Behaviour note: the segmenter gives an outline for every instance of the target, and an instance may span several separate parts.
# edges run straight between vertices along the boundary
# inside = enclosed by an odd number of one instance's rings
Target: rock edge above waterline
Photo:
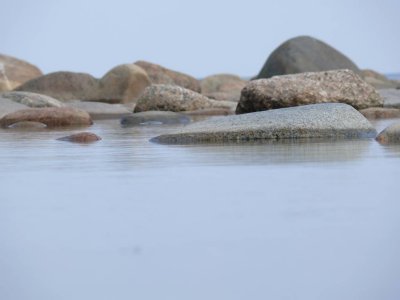
[[[207,143],[234,142],[242,142],[260,140],[296,139],[301,138],[331,138],[335,139],[358,138],[374,138],[377,133],[371,123],[355,109],[349,105],[338,103],[328,103],[324,104],[317,104],[288,108],[265,111],[246,114],[212,118],[204,121],[191,124],[180,130],[174,133],[157,136],[150,141],[163,144],[184,144]]]

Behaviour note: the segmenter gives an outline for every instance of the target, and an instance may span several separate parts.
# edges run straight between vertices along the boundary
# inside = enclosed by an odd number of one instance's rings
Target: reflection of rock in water
[[[303,162],[337,162],[357,160],[361,158],[374,140],[370,139],[354,140],[317,140],[313,139],[307,140],[302,139],[300,140],[261,141],[237,144],[232,143],[199,145],[190,145],[180,146],[194,154],[194,156],[199,164],[218,164],[225,165],[236,164],[247,165],[280,164]]]

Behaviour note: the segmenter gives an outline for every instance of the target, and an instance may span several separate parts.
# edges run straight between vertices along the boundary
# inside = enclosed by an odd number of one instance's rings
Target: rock
[[[95,134],[94,133],[86,132],[82,132],[80,133],[79,133],[71,135],[65,137],[59,138],[56,140],[65,141],[76,143],[89,143],[101,140],[101,138]]]
[[[384,107],[396,108],[400,108],[400,90],[396,89],[382,89],[377,91],[379,92],[379,93],[383,99],[384,105]]]
[[[212,116],[227,115],[231,115],[235,114],[234,109],[235,108],[213,108],[209,109],[203,109],[191,111],[186,111],[181,113],[184,113],[185,115],[194,116]]]
[[[192,111],[204,109],[216,108],[229,109],[234,109],[235,103],[227,101],[220,101],[212,100],[196,92],[174,85],[153,85],[146,88],[142,95],[138,98],[134,112],[148,111],[152,110],[171,111],[175,112]]]
[[[382,144],[396,144],[400,143],[400,123],[396,123],[391,125],[382,131],[376,138],[377,141]]]
[[[199,81],[195,78],[189,75],[168,69],[162,66],[148,62],[144,61],[138,61],[134,63],[134,64],[144,69],[147,73],[153,85],[155,84],[177,85],[190,90],[200,93],[201,90]]]
[[[115,67],[112,69],[100,79],[100,86],[97,98],[90,100],[109,103],[133,103],[137,99],[147,86],[151,84],[150,80],[145,71],[141,68],[132,64],[124,64]]]
[[[361,70],[361,76],[364,80],[365,81],[377,89],[387,89],[400,87],[400,82],[398,81],[388,79],[385,75],[384,77],[384,75],[372,70],[367,69],[365,70]]]
[[[142,112],[132,114],[121,119],[121,125],[124,127],[136,126],[141,125],[164,125],[181,124],[185,124],[190,123],[191,119],[186,115],[174,112],[166,111],[148,111]]]
[[[13,101],[9,99],[2,98],[0,93],[0,119],[4,116],[10,113],[12,113],[23,109],[27,109],[28,108],[27,106]]]
[[[49,127],[68,126],[84,126],[91,125],[92,121],[88,113],[84,111],[72,108],[66,107],[58,108],[52,107],[50,108],[36,108],[24,109],[5,115],[0,121],[0,125],[5,128],[15,123],[25,121],[39,122],[45,124]]]
[[[152,139],[151,141],[167,144],[207,143],[212,142],[240,142],[270,139],[274,140],[285,139],[312,138],[328,138],[335,139],[376,137],[376,131],[367,119],[352,107],[346,104],[336,103],[326,103],[265,111],[247,114],[212,118],[204,121],[193,123],[174,133],[162,135]]]
[[[318,103],[337,102],[345,103],[351,105],[357,109],[361,109],[371,107],[378,107],[383,105],[383,100],[374,88],[363,81],[360,77],[350,70],[337,70],[331,71],[306,73],[280,76],[276,76],[272,78],[250,81],[242,91],[240,100],[237,107],[236,112],[238,114],[271,109]]]
[[[366,118],[370,119],[374,119],[393,118],[400,118],[400,109],[394,108],[376,107],[373,107],[369,108],[360,110],[360,114],[361,112]]]
[[[309,72],[315,72],[340,69],[349,69],[357,73],[359,72],[358,67],[348,58],[341,53],[324,42],[308,36],[300,36],[291,39],[283,43],[275,50],[271,54],[255,79],[268,78],[273,76]]]
[[[8,91],[13,89],[25,82],[42,75],[42,73],[39,68],[25,61],[9,56],[0,54],[0,91]]]
[[[89,74],[60,71],[44,75],[31,80],[25,83],[16,89],[16,91],[23,91],[43,94],[59,100],[71,100],[75,99],[86,100],[92,100],[97,97],[98,84],[98,80]]]
[[[42,129],[47,127],[47,125],[43,123],[38,122],[26,121],[20,121],[22,122],[17,122],[10,125],[8,128],[17,129]]]
[[[233,101],[238,102],[240,98],[240,94],[247,82],[238,76],[229,74],[218,74],[216,75],[208,76],[201,81],[201,88],[202,94],[210,98],[218,100],[222,100]]]
[[[0,94],[0,97],[12,100],[12,101],[23,104],[29,107],[35,108],[48,107],[63,107],[64,105],[63,103],[58,100],[55,99],[48,96],[34,93],[26,92],[19,92],[13,91],[11,92],[7,92]]]
[[[71,101],[66,103],[66,106],[82,110],[88,112],[92,119],[107,119],[120,118],[127,115],[131,114],[131,111],[125,106],[121,104],[111,104],[99,102],[89,101]]]

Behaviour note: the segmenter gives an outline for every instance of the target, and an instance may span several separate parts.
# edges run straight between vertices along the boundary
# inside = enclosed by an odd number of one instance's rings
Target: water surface
[[[400,205],[399,200],[400,146],[382,146],[372,140],[330,142],[326,141],[232,145],[200,145],[166,146],[148,142],[149,138],[173,129],[173,127],[120,128],[118,121],[99,121],[89,130],[103,137],[101,142],[88,145],[79,145],[55,140],[72,132],[61,130],[41,130],[32,132],[0,130],[0,299],[20,300],[141,299],[287,299],[398,300],[400,296]],[[375,122],[378,131],[395,120]]]

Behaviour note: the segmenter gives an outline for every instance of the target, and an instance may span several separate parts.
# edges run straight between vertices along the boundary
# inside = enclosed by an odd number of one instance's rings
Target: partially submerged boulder
[[[329,45],[319,40],[309,36],[300,36],[288,40],[282,44],[275,50],[271,54],[255,79],[268,78],[273,76],[309,72],[315,72],[340,69],[350,69],[357,73],[359,72],[358,67],[348,58],[343,54]]]
[[[310,105],[252,113],[248,114],[212,118],[204,121],[193,123],[174,133],[162,135],[152,139],[152,141],[165,144],[176,144],[222,142],[241,142],[270,139],[274,140],[285,139],[314,138],[331,138],[335,139],[352,138],[364,138],[376,136],[376,131],[369,121],[356,110],[347,104],[333,103]]]
[[[145,125],[166,125],[181,124],[185,124],[190,123],[191,119],[187,116],[183,114],[174,112],[166,111],[147,111],[145,112],[140,112],[129,115],[122,118],[120,122],[123,127],[127,127]]]
[[[92,120],[87,112],[73,108],[65,107],[60,108],[53,107],[49,108],[37,108],[23,109],[6,115],[0,120],[0,124],[4,129],[15,123],[25,121],[39,122],[47,125],[47,127],[72,126],[87,126],[93,124]]]
[[[63,137],[57,139],[57,140],[70,142],[77,143],[90,143],[95,142],[101,140],[101,137],[93,133],[87,132],[81,132],[79,133],[78,133]]]
[[[400,142],[400,123],[396,123],[389,126],[380,133],[379,134],[376,138],[377,141],[382,144],[399,144]]]
[[[379,94],[374,88],[363,81],[360,77],[350,70],[333,70],[335,71],[314,72],[273,77],[269,79],[263,79],[250,81],[242,91],[240,100],[236,109],[237,114],[280,108],[319,103],[337,102],[344,103],[351,105],[357,109],[361,109],[371,107],[378,107],[383,105],[383,100]]]
[[[134,63],[134,64],[144,69],[147,73],[153,85],[154,84],[158,84],[177,85],[190,90],[200,93],[200,89],[201,90],[199,81],[195,78],[189,75],[179,72],[168,69],[160,65],[152,63],[145,61],[138,61]]]
[[[234,109],[235,103],[227,101],[220,101],[212,100],[196,92],[174,85],[153,85],[146,88],[142,94],[138,99],[135,107],[134,112],[138,112],[154,110],[179,112],[200,110],[214,108],[225,108]]]

